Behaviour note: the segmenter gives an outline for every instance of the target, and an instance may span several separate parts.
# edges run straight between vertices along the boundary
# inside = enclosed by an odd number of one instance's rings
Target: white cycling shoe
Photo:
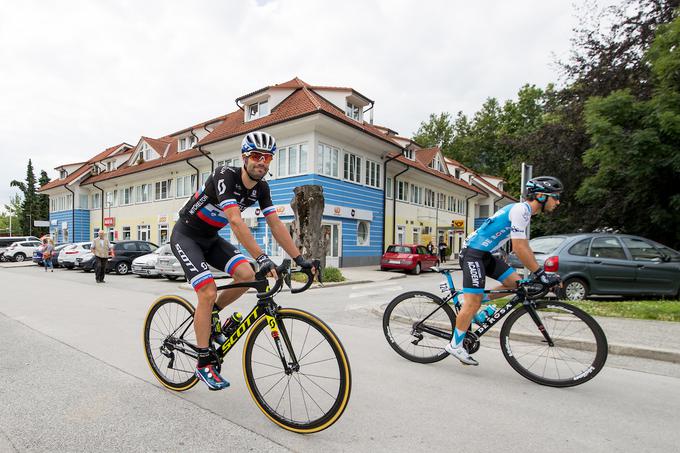
[[[472,365],[476,366],[480,364],[461,346],[457,348],[453,347],[449,342],[444,348],[448,353],[459,360],[462,364],[467,365]]]

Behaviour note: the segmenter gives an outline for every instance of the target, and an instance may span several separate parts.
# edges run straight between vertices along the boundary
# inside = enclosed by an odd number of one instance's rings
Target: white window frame
[[[420,245],[421,233],[421,228],[418,226],[413,226],[412,229],[412,243],[418,245]],[[416,234],[418,238],[418,240],[416,240],[416,239]]]
[[[121,231],[122,239],[123,240],[131,240],[131,227],[129,226],[123,226]],[[127,238],[126,235],[126,231],[127,233]]]
[[[356,233],[357,241],[357,246],[370,246],[370,222],[362,220],[357,222],[357,229]],[[366,238],[363,240],[360,239],[359,233],[359,229],[361,225],[365,225],[366,227]]]
[[[176,185],[176,193],[175,198],[185,198],[193,194],[195,189],[196,179],[196,174],[190,174],[188,175],[180,176],[175,179]],[[187,188],[187,183],[189,183],[188,191]]]
[[[185,150],[190,149],[195,145],[197,141],[195,136],[191,135],[178,139],[178,151],[181,151],[180,152]]]
[[[154,201],[159,201],[166,200],[171,198],[172,183],[172,179],[167,179],[163,180],[154,182]],[[163,190],[163,186],[164,182],[167,185],[165,189],[165,197],[161,197]]]
[[[307,143],[302,143],[278,148],[276,157],[275,174],[279,177],[285,177],[306,174],[308,171],[308,148]],[[290,160],[291,155],[295,156],[294,161]]]
[[[152,197],[151,196],[151,191],[152,187],[150,183],[147,183],[136,186],[137,197],[136,195],[135,199],[137,204],[142,203],[150,202]],[[146,189],[146,193],[145,190],[143,190]]]
[[[414,152],[412,149],[405,149],[404,152],[404,156],[408,159],[414,161],[415,161],[415,157]]]
[[[346,116],[359,122],[362,122],[363,112],[363,108],[354,104],[348,100],[346,103]]]
[[[410,184],[406,181],[398,180],[396,188],[396,194],[397,200],[405,202],[409,202],[410,195],[409,188]]]
[[[411,184],[410,196],[410,200],[409,201],[413,204],[422,205],[423,203],[423,189],[422,187]]]
[[[339,169],[340,149],[336,147],[319,142],[317,150],[317,173],[326,176],[333,178],[339,178]],[[325,171],[328,166],[329,172]]]
[[[150,225],[138,225],[137,228],[137,240],[146,241],[150,241]],[[146,238],[142,238],[142,232],[146,233]]]
[[[385,189],[386,197],[391,199],[393,196],[393,185],[392,183],[393,181],[391,177],[387,177],[386,180],[386,185]]]
[[[364,184],[370,187],[379,188],[383,187],[382,186],[381,169],[381,164],[377,162],[370,160],[366,159],[365,164],[365,179]]]
[[[92,198],[92,209],[100,209],[101,207],[101,194],[99,193],[93,193]]]
[[[435,158],[433,160],[430,164],[429,167],[434,169],[440,172],[445,173],[444,167],[441,158],[439,154],[436,154]]]
[[[121,192],[121,201],[120,206],[130,205],[134,204],[134,194],[135,190],[134,186],[130,186],[128,187],[124,187]]]
[[[362,168],[363,168],[362,164],[363,158],[356,154],[344,150],[343,155],[343,180],[354,183],[361,184]]]
[[[246,114],[247,116],[246,121],[250,121],[269,115],[270,112],[268,104],[268,99],[264,99],[250,104],[246,107]]]

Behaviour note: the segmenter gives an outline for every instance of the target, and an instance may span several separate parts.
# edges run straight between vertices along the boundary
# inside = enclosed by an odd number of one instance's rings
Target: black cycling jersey
[[[243,184],[241,174],[243,168],[222,166],[217,168],[208,178],[203,186],[193,195],[179,212],[179,221],[197,231],[203,236],[209,236],[216,235],[218,231],[228,224],[227,216],[224,211],[233,206],[238,207],[241,212],[257,201],[262,212],[265,217],[276,211],[271,199],[270,190],[266,181],[261,180],[251,189],[247,189]]]

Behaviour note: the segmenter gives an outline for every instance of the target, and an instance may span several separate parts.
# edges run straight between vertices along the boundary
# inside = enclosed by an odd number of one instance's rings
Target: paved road
[[[388,282],[311,290],[301,295],[281,294],[278,303],[312,311],[330,324],[344,343],[351,362],[354,381],[350,403],[343,417],[330,429],[308,437],[289,433],[270,423],[256,407],[245,389],[240,363],[240,346],[226,359],[225,372],[233,387],[215,394],[200,386],[178,395],[160,388],[148,369],[141,346],[141,327],[150,303],[161,294],[178,293],[192,300],[193,293],[179,289],[179,283],[111,275],[105,285],[96,285],[92,274],[60,270],[46,275],[37,268],[0,269],[0,382],[0,451],[199,451],[221,443],[228,449],[315,451],[398,451],[455,449],[465,451],[483,449],[506,451],[670,451],[680,442],[676,424],[680,366],[628,358],[609,357],[608,366],[592,381],[580,387],[560,390],[535,385],[518,375],[506,364],[494,341],[487,342],[477,354],[481,367],[463,367],[451,359],[432,365],[420,365],[403,360],[390,349],[382,335],[380,318],[371,311],[406,289],[438,289],[438,276],[428,274]],[[246,311],[250,303],[238,302],[236,309]]]

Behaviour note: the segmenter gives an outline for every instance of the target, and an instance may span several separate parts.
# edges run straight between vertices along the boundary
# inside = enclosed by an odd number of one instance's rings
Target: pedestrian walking
[[[429,242],[426,248],[427,248],[428,254],[433,255],[435,255],[435,247],[432,241],[429,241]]]
[[[53,269],[52,256],[54,249],[54,247],[50,239],[44,238],[43,240],[42,255],[45,273],[47,271],[49,267],[53,273]]]
[[[439,248],[440,260],[441,264],[446,262],[446,255],[447,245],[443,240],[439,243]]]
[[[103,230],[99,230],[98,237],[91,243],[91,249],[95,257],[95,278],[97,283],[104,283],[104,279],[108,260],[109,257],[110,245],[108,238],[106,238]]]

